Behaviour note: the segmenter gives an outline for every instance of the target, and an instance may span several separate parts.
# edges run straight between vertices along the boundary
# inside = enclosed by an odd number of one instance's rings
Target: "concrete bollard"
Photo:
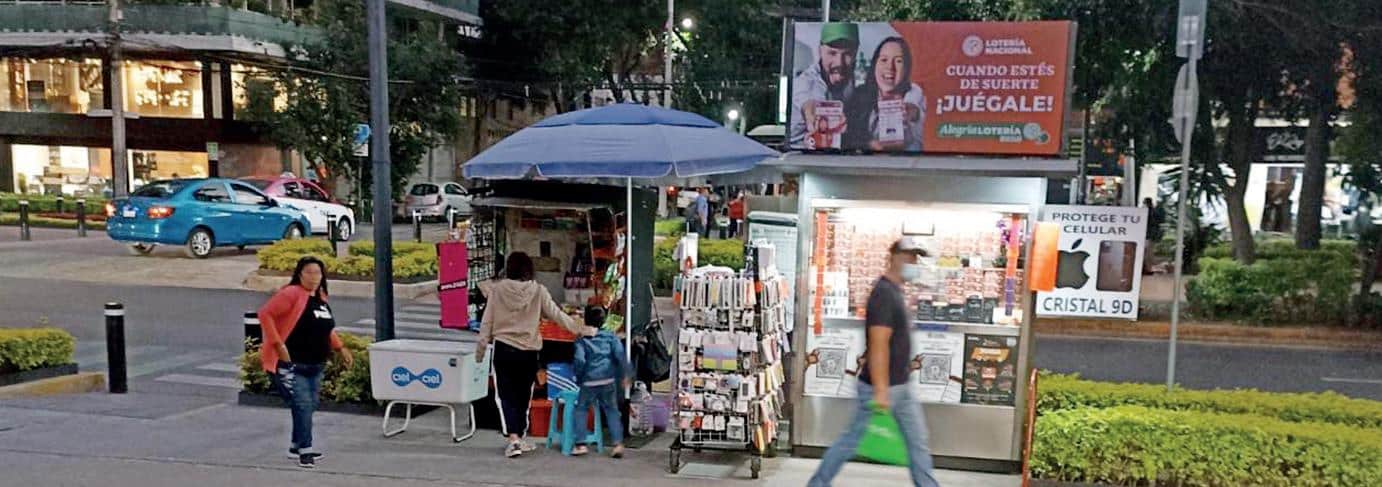
[[[122,394],[128,392],[124,328],[125,311],[123,305],[117,302],[105,303],[104,313],[106,322],[106,338],[108,358],[108,376],[109,392],[115,394]]]

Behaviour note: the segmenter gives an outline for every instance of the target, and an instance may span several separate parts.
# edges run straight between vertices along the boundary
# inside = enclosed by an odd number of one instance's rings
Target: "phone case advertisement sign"
[[[925,153],[1058,155],[1062,144],[1074,25],[1065,21],[1032,22],[934,22],[796,23],[791,58],[793,69],[791,82],[789,140],[792,149]]]
[[[1074,206],[1051,205],[1043,208],[1041,220],[1059,226],[1055,286],[1049,291],[1038,292],[1036,306],[1037,316],[1101,317],[1137,320],[1146,235],[1149,216],[1145,207]]]

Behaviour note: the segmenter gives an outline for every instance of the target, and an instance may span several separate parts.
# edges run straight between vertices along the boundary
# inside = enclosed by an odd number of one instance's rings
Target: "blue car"
[[[217,246],[244,246],[269,244],[279,240],[301,238],[311,226],[307,217],[301,211],[281,206],[277,202],[249,184],[230,179],[177,179],[152,182],[141,187],[128,198],[111,200],[106,206],[107,233],[113,240],[130,243],[131,253],[147,256],[157,245],[185,245],[188,256],[205,259]]]

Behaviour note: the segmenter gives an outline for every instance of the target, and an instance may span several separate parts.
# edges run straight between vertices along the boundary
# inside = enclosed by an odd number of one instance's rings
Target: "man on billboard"
[[[821,28],[817,62],[799,74],[793,81],[793,93],[791,99],[794,105],[791,117],[789,144],[793,147],[812,149],[839,149],[845,127],[844,101],[853,93],[855,83],[854,69],[859,47],[859,29],[855,23],[824,23]]]

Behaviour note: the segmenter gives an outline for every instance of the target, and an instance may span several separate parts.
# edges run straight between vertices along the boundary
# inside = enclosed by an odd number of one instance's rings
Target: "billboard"
[[[874,152],[1027,155],[1056,156],[1061,152],[1075,24],[1065,21],[1032,22],[944,22],[796,23],[790,57],[792,71],[788,135],[790,149],[809,151],[834,150]]]

